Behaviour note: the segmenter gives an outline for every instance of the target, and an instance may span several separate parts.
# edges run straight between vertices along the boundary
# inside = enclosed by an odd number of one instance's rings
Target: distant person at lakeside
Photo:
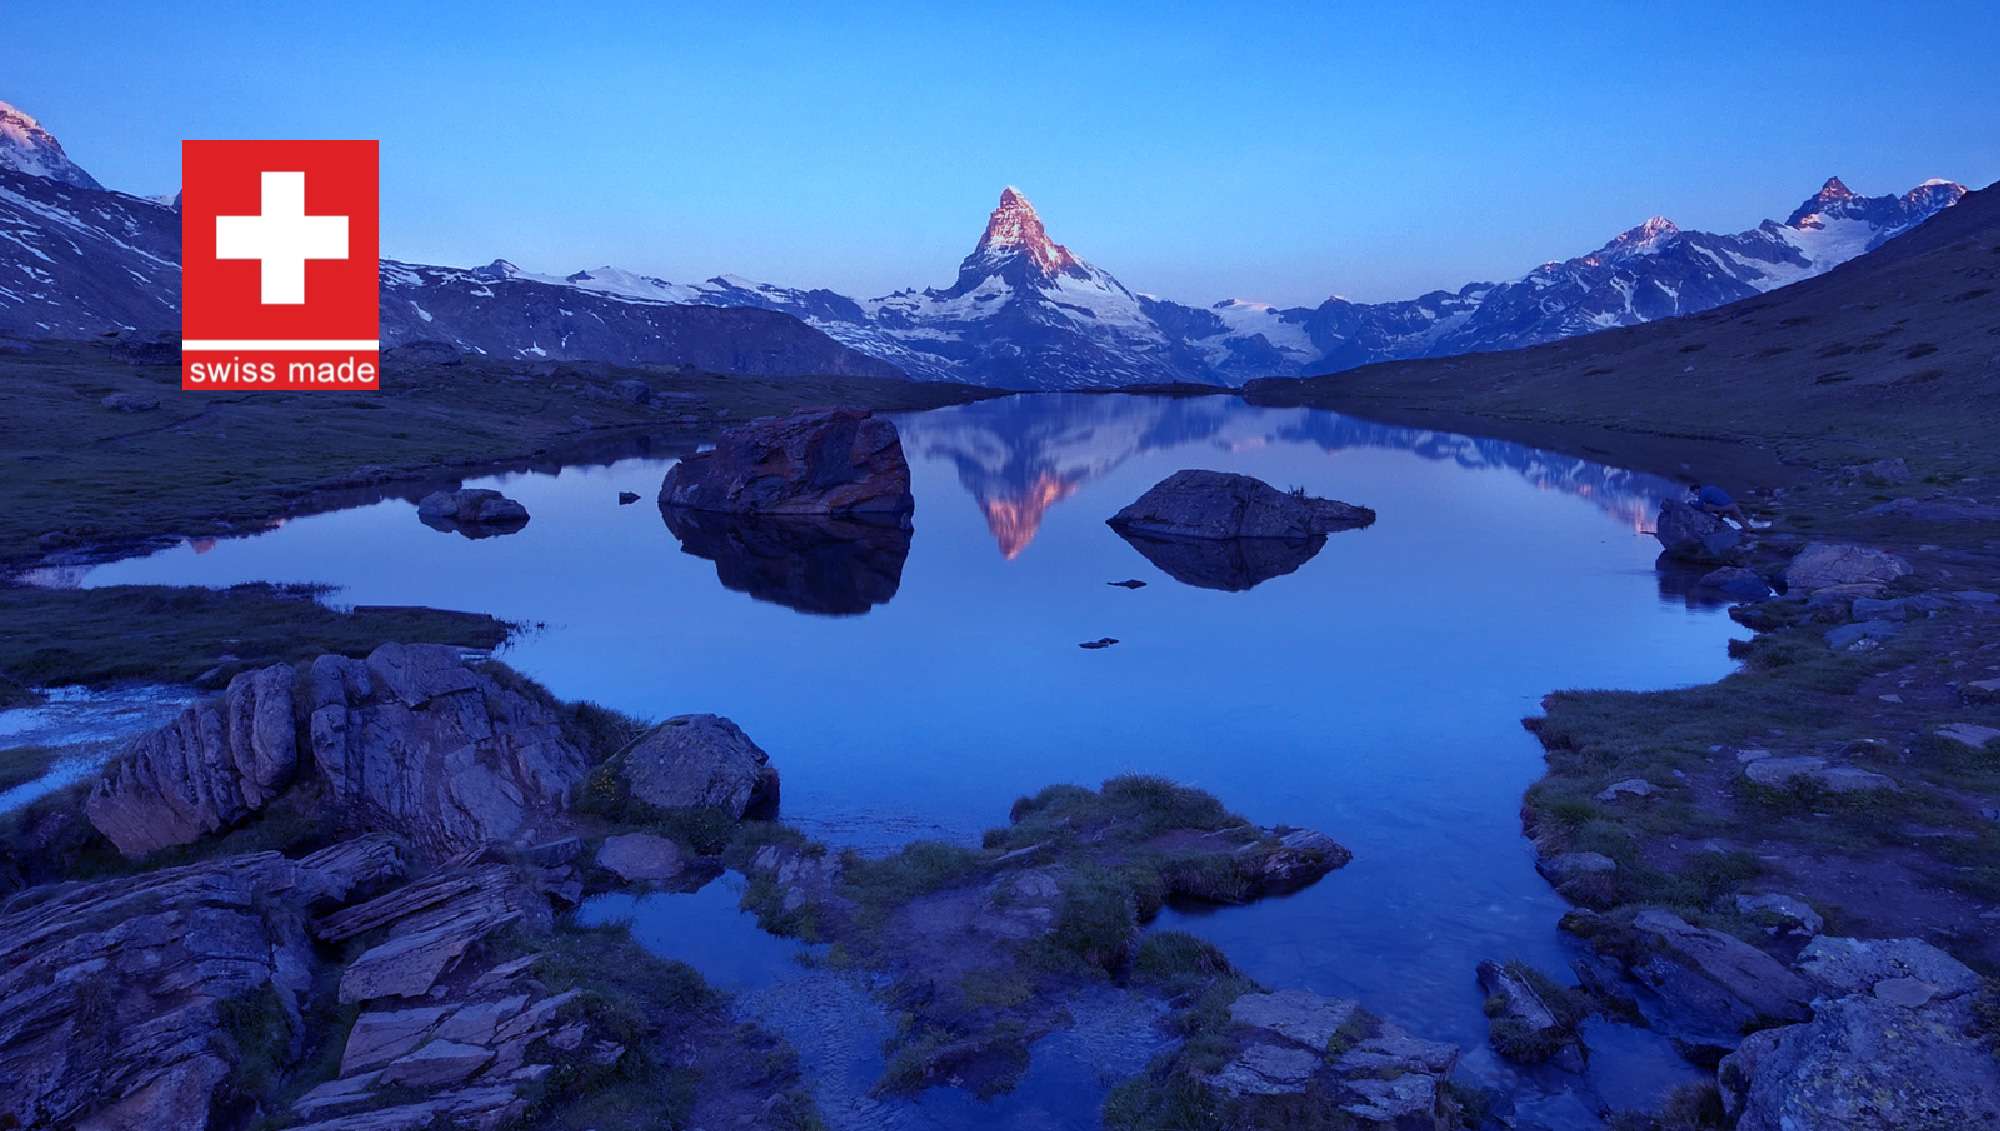
[[[1706,513],[1735,522],[1742,529],[1747,531],[1752,528],[1751,522],[1742,508],[1725,489],[1713,484],[1698,483],[1690,483],[1689,492],[1692,503]]]

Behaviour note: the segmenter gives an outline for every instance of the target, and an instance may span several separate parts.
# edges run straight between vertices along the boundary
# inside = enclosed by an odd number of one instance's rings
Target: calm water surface
[[[921,835],[972,840],[1024,792],[1132,771],[1162,774],[1211,791],[1254,821],[1315,826],[1353,849],[1354,863],[1307,891],[1250,907],[1163,918],[1217,941],[1258,980],[1356,997],[1424,1035],[1460,1042],[1475,1080],[1506,1076],[1487,1049],[1473,967],[1482,958],[1518,957],[1564,975],[1570,954],[1554,926],[1564,907],[1536,874],[1518,823],[1519,796],[1541,771],[1541,749],[1519,725],[1547,691],[1567,687],[1654,688],[1713,680],[1726,672],[1727,617],[1660,592],[1648,519],[1671,482],[1513,444],[1375,424],[1321,411],[1254,409],[1234,400],[1040,395],[899,417],[918,500],[913,538],[823,544],[730,527],[669,530],[651,501],[670,460],[644,460],[479,481],[521,500],[535,517],[519,534],[475,541],[424,527],[402,500],[292,521],[266,536],[187,545],[88,571],[81,583],[311,581],[341,585],[338,601],[463,607],[542,625],[509,647],[506,658],[565,697],[588,698],[646,717],[709,710],[736,718],[783,770],[785,817],[825,840],[879,850]],[[1312,560],[1257,585],[1198,567],[1187,585],[1119,538],[1103,520],[1165,475],[1183,467],[1223,468],[1377,509],[1374,527],[1332,536]],[[791,945],[748,945],[724,888],[697,896],[653,896],[593,912],[633,914],[651,942],[750,992],[801,981]],[[1575,1122],[1600,1102],[1644,1107],[1682,1073],[1644,1034],[1604,1030],[1589,1080],[1535,1079],[1527,1113],[1552,1125]],[[957,1098],[925,1100],[937,1126],[1092,1126],[1073,1050],[1050,1041],[1018,1095],[985,1108]],[[1121,643],[1097,652],[1076,646],[1103,636]],[[1149,583],[1135,592],[1105,584],[1128,577]],[[880,1122],[863,1104],[845,1124]]]

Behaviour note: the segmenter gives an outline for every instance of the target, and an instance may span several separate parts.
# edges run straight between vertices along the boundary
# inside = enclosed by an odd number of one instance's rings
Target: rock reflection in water
[[[908,529],[847,519],[750,517],[663,507],[661,516],[686,553],[712,561],[723,587],[809,614],[836,616],[859,615],[896,596],[913,536]]]
[[[1187,539],[1161,538],[1119,530],[1120,537],[1162,571],[1182,583],[1196,587],[1234,592],[1247,590],[1267,580],[1293,572],[1317,555],[1326,543],[1325,535],[1303,540],[1264,538],[1212,539]]]

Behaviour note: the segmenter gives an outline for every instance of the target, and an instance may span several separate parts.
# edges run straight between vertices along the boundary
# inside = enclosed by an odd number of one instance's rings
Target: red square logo
[[[378,142],[370,140],[256,141],[189,140],[183,142],[183,235],[182,337],[184,389],[379,389],[379,209]]]

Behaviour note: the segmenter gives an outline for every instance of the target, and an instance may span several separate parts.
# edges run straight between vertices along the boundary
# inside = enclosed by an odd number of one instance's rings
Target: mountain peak
[[[7,169],[81,188],[101,189],[101,185],[67,156],[59,142],[33,117],[4,101],[0,101],[0,169]]]
[[[1816,195],[1816,199],[1830,200],[1851,198],[1855,195],[1837,175],[1830,177],[1825,181]]]
[[[1066,248],[1050,239],[1033,205],[1021,191],[1011,185],[1005,187],[973,254],[971,262],[992,264],[1023,254],[1045,278],[1079,263]]]

